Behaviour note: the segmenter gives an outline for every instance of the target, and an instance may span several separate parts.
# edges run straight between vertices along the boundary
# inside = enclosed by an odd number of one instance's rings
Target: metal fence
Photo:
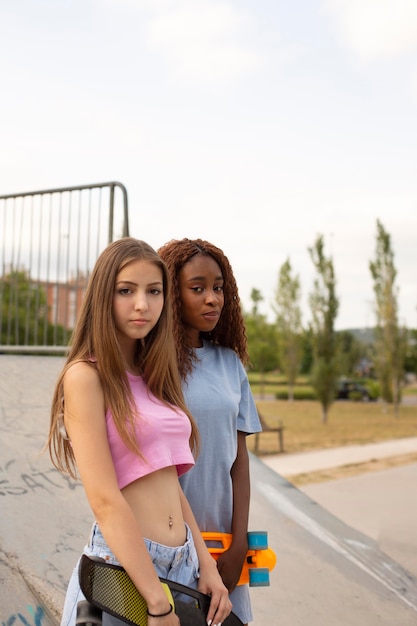
[[[60,353],[65,350],[78,313],[89,275],[100,252],[113,240],[129,235],[127,190],[119,181],[37,191],[0,196],[0,253],[1,265],[0,288],[0,352],[29,353]]]

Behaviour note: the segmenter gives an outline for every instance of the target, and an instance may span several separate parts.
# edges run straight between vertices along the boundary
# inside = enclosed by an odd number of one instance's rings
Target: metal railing
[[[115,239],[129,235],[127,190],[119,181],[36,191],[0,196],[0,352],[29,353],[60,353],[64,351],[75,323],[90,272],[97,258],[106,245]]]

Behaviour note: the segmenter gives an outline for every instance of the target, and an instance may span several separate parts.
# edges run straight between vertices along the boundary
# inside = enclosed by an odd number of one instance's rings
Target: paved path
[[[417,578],[417,505],[417,463],[411,464],[349,478],[308,485],[300,488],[304,493],[350,526],[362,532],[374,540],[379,549],[398,562]]]
[[[69,577],[89,533],[92,517],[81,486],[63,477],[52,468],[46,455],[39,456],[48,428],[50,403],[53,385],[63,361],[60,357],[43,357],[0,355],[0,591],[0,621],[10,626],[15,623],[31,626],[56,626]],[[257,458],[250,456],[252,488],[250,523],[251,530],[267,530],[270,544],[278,556],[278,564],[271,574],[271,586],[251,589],[255,618],[252,626],[322,626],[327,623],[336,626],[417,626],[417,578],[381,550],[372,538],[346,524]],[[417,498],[409,498],[406,514],[416,509]],[[393,507],[385,490],[387,517]],[[397,489],[402,489],[406,478],[400,476]]]
[[[293,454],[280,454],[263,457],[263,462],[277,472],[287,477],[351,464],[356,464],[369,461],[410,454],[417,453],[417,437],[392,440],[375,443],[359,445],[353,445],[336,448],[325,449]]]
[[[417,506],[413,506],[413,502],[417,501],[417,462],[407,465],[347,478],[320,482],[299,487],[301,491],[349,525],[375,540],[379,548],[401,564],[417,577]],[[293,454],[275,455],[263,458],[263,462],[279,474],[287,478],[300,474],[397,456],[417,453],[417,437],[359,445]]]

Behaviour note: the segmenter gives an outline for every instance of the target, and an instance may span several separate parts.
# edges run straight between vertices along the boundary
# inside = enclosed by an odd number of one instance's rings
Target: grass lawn
[[[258,409],[267,424],[273,426],[282,423],[284,427],[284,450],[289,453],[355,444],[371,443],[391,439],[417,436],[417,404],[401,404],[399,417],[395,419],[392,406],[388,406],[386,410],[381,402],[367,402],[335,401],[329,411],[327,425],[321,422],[321,405],[316,401],[301,401],[257,400]],[[265,433],[260,436],[259,455],[274,454],[278,452],[278,433]],[[248,450],[253,451],[254,437],[250,436],[248,440]]]

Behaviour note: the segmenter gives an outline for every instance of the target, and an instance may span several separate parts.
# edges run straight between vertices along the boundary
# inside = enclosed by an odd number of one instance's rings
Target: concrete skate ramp
[[[252,491],[250,529],[268,529],[269,543],[278,556],[277,564],[271,575],[271,587],[252,589],[256,625],[294,626],[300,624],[314,626],[326,624],[349,626],[405,625],[417,624],[417,579],[378,549],[374,541],[346,525],[301,492],[255,457],[251,457],[251,471]]]
[[[47,626],[54,626],[60,618],[60,606],[56,605],[56,598],[49,590],[42,579],[36,577],[28,570],[24,570],[23,564],[18,562],[16,555],[0,553],[0,617],[2,625],[23,624],[31,624]]]
[[[92,518],[82,487],[58,474],[51,466],[47,455],[39,456],[48,429],[50,401],[54,382],[63,362],[63,358],[0,355],[0,619],[2,624],[49,625],[58,623],[68,579],[88,536]],[[400,566],[378,550],[373,541],[350,528],[315,503],[255,457],[251,457],[252,494],[250,529],[267,530],[270,544],[278,556],[277,566],[271,574],[271,586],[251,589],[256,626],[339,625],[393,626],[417,624],[417,580]]]

